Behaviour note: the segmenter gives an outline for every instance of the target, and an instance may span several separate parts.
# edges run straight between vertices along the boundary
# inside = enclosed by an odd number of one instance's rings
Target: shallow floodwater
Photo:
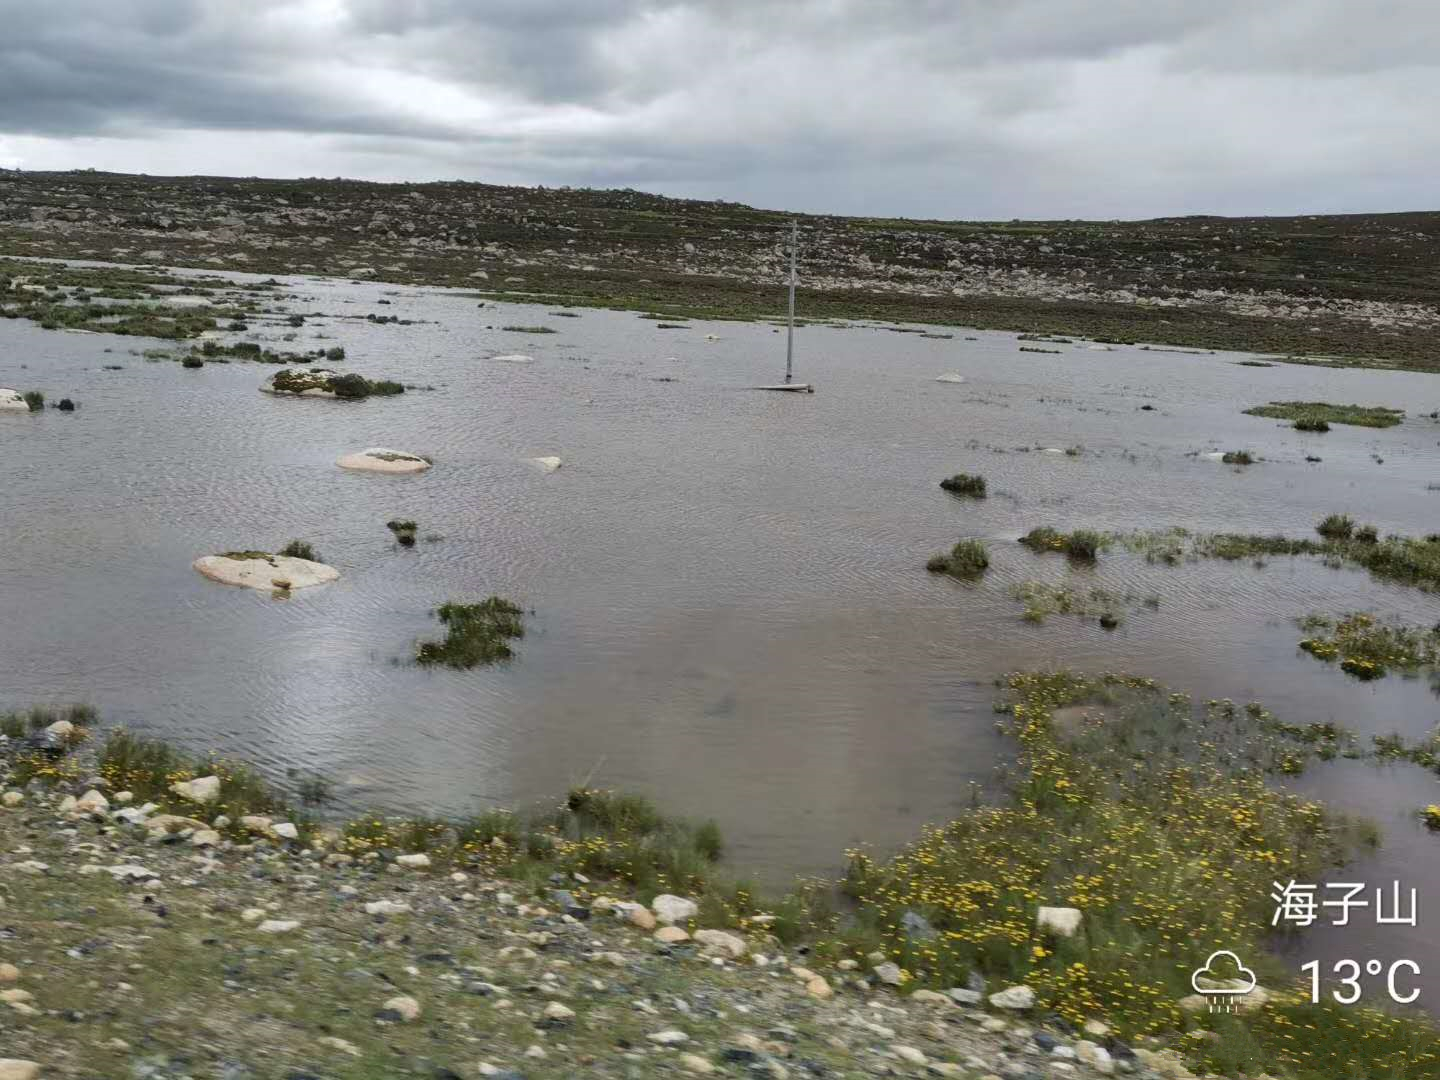
[[[1440,599],[1302,559],[1164,567],[1118,552],[1088,570],[1013,543],[1032,526],[1307,532],[1327,513],[1346,510],[1388,532],[1437,530],[1436,453],[1440,380],[1419,374],[1236,365],[1237,357],[1054,345],[1060,355],[1018,352],[1014,334],[957,332],[949,341],[867,327],[798,329],[798,377],[818,384],[815,396],[751,392],[782,374],[785,336],[766,325],[698,322],[670,331],[632,314],[490,304],[452,292],[289,278],[289,310],[312,313],[289,345],[280,322],[252,321],[252,336],[287,349],[345,346],[344,369],[436,388],[362,402],[277,398],[255,392],[274,367],[239,362],[190,370],[137,355],[154,341],[50,332],[0,319],[0,385],[76,398],[79,412],[1,416],[0,704],[91,700],[106,720],[257,761],[275,777],[292,768],[331,777],[345,805],[445,812],[528,803],[582,782],[649,792],[670,812],[719,819],[735,863],[773,879],[838,869],[850,844],[890,848],[967,804],[1007,749],[994,730],[992,679],[1014,668],[1061,665],[1149,674],[1197,696],[1260,700],[1285,719],[1421,737],[1436,724],[1436,700],[1425,680],[1355,681],[1296,650],[1295,615],[1366,608],[1427,626],[1440,618]],[[1420,930],[1356,927],[1308,939],[1301,957],[1412,958],[1425,967],[1429,1003],[1440,1001],[1440,947],[1425,940],[1427,915],[1440,912],[1440,842],[1414,823],[1414,810],[1440,798],[1430,774],[1349,763],[1306,776],[1305,790],[1371,814],[1386,830],[1387,850],[1340,877],[1420,889]],[[437,603],[496,592],[534,608],[513,664],[468,672],[420,670],[407,662]],[[204,580],[189,565],[200,554],[281,544],[306,538],[343,578],[283,601]],[[1038,577],[1159,595],[1159,609],[1138,608],[1113,632],[1057,614],[1041,627],[1023,622],[1011,586]],[[1313,436],[1240,410],[1276,398],[1403,406],[1412,419],[1388,431],[1344,426]],[[924,560],[964,535],[991,540],[992,570],[978,586],[927,575]],[[410,478],[342,472],[334,458],[376,444],[433,456],[435,469]],[[992,495],[983,502],[950,498],[936,484],[955,470],[984,473]],[[399,549],[383,524],[397,515],[444,539]],[[1241,471],[1202,455],[1241,447],[1265,459]],[[423,321],[409,327],[363,322],[367,311]],[[552,325],[555,335],[503,332],[504,324]],[[559,455],[565,466],[548,476],[527,459]],[[522,351],[530,365],[488,359]]]

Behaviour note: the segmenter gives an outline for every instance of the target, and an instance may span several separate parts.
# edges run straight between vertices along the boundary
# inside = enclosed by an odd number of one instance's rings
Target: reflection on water
[[[780,372],[784,339],[766,326],[721,323],[664,331],[632,314],[586,311],[577,319],[548,318],[545,308],[486,305],[443,290],[405,290],[377,309],[384,286],[295,280],[295,310],[313,312],[292,348],[344,345],[347,369],[437,388],[364,403],[277,399],[255,391],[273,369],[240,363],[188,370],[126,354],[150,342],[45,332],[17,321],[0,321],[0,384],[76,398],[79,413],[0,418],[4,539],[0,660],[8,702],[90,699],[110,718],[187,744],[332,776],[348,804],[454,811],[550,796],[579,780],[648,791],[672,811],[719,818],[737,861],[772,875],[833,870],[847,844],[893,845],[964,805],[1004,752],[991,715],[992,679],[1011,668],[1054,664],[1133,670],[1203,696],[1263,701],[1283,718],[1421,736],[1435,724],[1435,703],[1422,679],[1359,684],[1297,652],[1292,617],[1367,607],[1428,626],[1439,615],[1435,598],[1304,560],[1160,567],[1120,553],[1082,569],[1012,542],[1033,525],[1307,532],[1327,512],[1348,511],[1389,531],[1434,532],[1436,424],[1420,418],[1386,431],[1344,427],[1309,436],[1239,410],[1274,397],[1404,406],[1414,418],[1440,405],[1440,382],[1416,374],[1234,365],[1234,358],[1061,346],[1062,355],[1019,353],[1010,334],[939,340],[866,328],[797,330],[798,374],[819,385],[814,397],[747,392]],[[1306,778],[1307,789],[1383,819],[1390,846],[1356,873],[1417,885],[1424,915],[1440,902],[1435,842],[1405,815],[1437,797],[1428,774],[1337,765]],[[502,592],[536,609],[512,666],[464,674],[403,664],[436,603]],[[306,538],[344,577],[284,602],[207,582],[189,568],[197,554],[280,543]],[[1025,578],[1064,579],[1162,598],[1111,632],[1061,616],[1026,625],[1009,588]],[[992,572],[977,586],[927,576],[923,561],[964,534],[992,540]],[[437,467],[412,478],[345,473],[337,455],[377,444],[427,454]],[[992,496],[983,502],[947,497],[936,482],[957,469],[986,475]],[[400,549],[383,523],[407,516],[443,540]],[[1240,472],[1202,455],[1242,447],[1266,460]],[[404,328],[363,322],[373,309],[425,322]],[[554,325],[542,337],[487,329],[509,323]],[[526,459],[557,454],[565,467],[546,476]],[[536,358],[525,366],[486,358],[519,351]],[[1036,452],[1080,445],[1079,456]],[[964,385],[933,381],[958,370]]]

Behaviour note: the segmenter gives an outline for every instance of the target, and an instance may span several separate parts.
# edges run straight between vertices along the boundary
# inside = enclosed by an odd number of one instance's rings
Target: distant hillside
[[[0,171],[0,254],[56,256],[256,271],[352,275],[400,282],[466,286],[523,300],[527,295],[578,303],[746,318],[781,312],[787,223],[795,216],[801,227],[802,314],[813,317],[917,321],[1307,356],[1342,356],[1384,366],[1440,371],[1440,213],[1243,218],[1190,217],[1131,222],[955,222],[798,215],[729,203],[677,199],[627,190],[505,187],[473,183],[381,184],[343,180],[277,180]]]

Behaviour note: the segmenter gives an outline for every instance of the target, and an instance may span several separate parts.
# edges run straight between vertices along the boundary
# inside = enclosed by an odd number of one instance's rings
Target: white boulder
[[[699,911],[698,905],[695,901],[670,894],[660,894],[653,899],[651,907],[658,921],[666,926],[691,919],[697,916]]]
[[[341,456],[336,462],[339,467],[349,470],[388,473],[413,473],[427,470],[432,467],[432,463],[422,456],[382,447],[373,447],[362,451]]]
[[[534,358],[528,355],[522,354],[503,354],[491,358],[496,361],[515,364],[529,364],[534,363]]]
[[[1082,923],[1083,915],[1079,909],[1071,907],[1050,907],[1042,906],[1038,908],[1036,921],[1037,929],[1050,932],[1059,937],[1071,937],[1078,931]]]
[[[201,557],[192,564],[194,569],[204,576],[220,583],[263,590],[291,590],[323,584],[336,580],[340,576],[338,570],[323,563],[287,556],[255,552],[244,552]]]
[[[934,381],[941,383],[960,384],[966,381],[963,375],[956,372],[948,372],[936,377]]]
[[[1025,1010],[1034,1006],[1036,996],[1034,990],[1027,986],[1022,985],[1011,987],[990,995],[989,1002],[995,1008],[1014,1010]]]
[[[201,803],[209,803],[214,801],[219,797],[221,784],[219,777],[213,775],[197,778],[187,781],[178,781],[171,784],[171,790],[182,797]]]
[[[557,470],[562,466],[562,459],[555,456],[544,456],[530,459],[532,463],[541,469],[544,473],[552,473]]]
[[[6,388],[0,388],[0,411],[6,411],[29,412],[29,407],[21,394],[14,390]]]

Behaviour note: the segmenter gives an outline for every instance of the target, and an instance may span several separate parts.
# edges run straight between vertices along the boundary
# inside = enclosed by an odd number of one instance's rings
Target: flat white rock
[[[959,384],[966,382],[965,377],[956,372],[948,372],[936,377],[934,381],[941,383]]]
[[[491,358],[495,361],[516,364],[529,364],[534,363],[534,358],[528,355],[522,354],[503,354]]]
[[[557,470],[562,466],[562,459],[555,456],[544,456],[530,459],[532,463],[541,469],[544,473],[552,473]]]
[[[431,463],[421,456],[387,448],[376,447],[345,455],[337,459],[336,464],[343,469],[387,473],[413,473],[431,469]]]
[[[279,588],[297,589],[328,583],[340,577],[338,570],[323,563],[281,555],[273,555],[266,558],[236,559],[221,555],[200,557],[192,564],[194,569],[207,578],[221,583],[269,591]]]
[[[21,394],[14,390],[6,388],[0,388],[0,411],[30,411],[28,405]]]

